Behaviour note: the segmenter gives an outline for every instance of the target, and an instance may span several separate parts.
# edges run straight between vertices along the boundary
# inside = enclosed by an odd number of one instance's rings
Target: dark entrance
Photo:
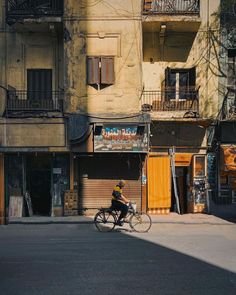
[[[26,157],[26,188],[29,192],[31,197],[33,210],[33,214],[36,215],[48,216],[51,212],[51,159],[50,155],[31,155]]]
[[[179,199],[180,213],[183,214],[187,213],[187,180],[188,168],[186,167],[176,167],[176,180],[178,195]],[[172,198],[171,205],[171,211],[177,212],[176,209],[176,203],[173,186],[173,179],[172,182],[172,193],[171,200]]]

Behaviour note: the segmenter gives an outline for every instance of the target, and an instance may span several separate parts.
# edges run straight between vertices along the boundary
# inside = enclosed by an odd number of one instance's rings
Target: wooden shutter
[[[114,76],[114,58],[112,57],[102,57],[101,60],[101,84],[114,84],[115,77]]]
[[[170,85],[170,76],[171,70],[168,66],[165,70],[165,86],[167,89]]]
[[[46,99],[51,99],[52,97],[52,70],[50,69],[28,69],[27,72],[27,86],[28,98],[37,100]]]
[[[190,69],[189,72],[189,86],[194,88],[196,84],[196,68],[194,67]]]
[[[92,84],[99,84],[100,82],[100,73],[99,64],[100,58],[98,57],[87,57],[87,84],[91,85]]]

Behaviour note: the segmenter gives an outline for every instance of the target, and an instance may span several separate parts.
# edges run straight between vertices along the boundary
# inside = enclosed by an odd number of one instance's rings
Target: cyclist
[[[112,207],[113,209],[121,211],[117,223],[117,225],[122,226],[123,224],[122,218],[123,220],[126,216],[128,212],[128,207],[126,204],[130,202],[123,194],[122,192],[122,188],[125,186],[125,182],[124,180],[120,180],[118,184],[116,185],[115,186],[112,193]]]

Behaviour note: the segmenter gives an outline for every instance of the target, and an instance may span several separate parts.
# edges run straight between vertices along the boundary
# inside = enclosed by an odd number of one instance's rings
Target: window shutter
[[[168,66],[165,70],[165,86],[166,88],[170,86],[170,74],[171,70]]]
[[[52,70],[50,69],[27,69],[27,86],[28,98],[37,100],[44,99],[52,99]]]
[[[87,57],[87,84],[99,84],[100,82],[100,77],[99,60],[100,60],[99,57]]]
[[[110,84],[108,85],[114,84],[115,79],[114,70],[114,58],[112,57],[102,57],[101,60],[101,84]]]
[[[190,69],[189,72],[189,86],[191,87],[195,87],[196,83],[196,68],[194,67]]]

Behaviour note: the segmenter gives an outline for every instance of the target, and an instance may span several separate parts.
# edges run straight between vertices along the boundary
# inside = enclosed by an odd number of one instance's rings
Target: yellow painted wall
[[[143,82],[145,90],[161,90],[161,84],[165,77],[165,67],[176,68],[187,68],[196,67],[196,87],[199,87],[200,105],[200,115],[205,118],[208,117],[214,117],[217,115],[222,102],[219,98],[218,80],[219,74],[219,24],[215,14],[218,10],[220,0],[211,0],[207,1],[203,0],[200,3],[200,26],[196,30],[196,22],[191,21],[191,17],[176,20],[177,18],[168,16],[162,19],[167,28],[163,46],[160,39],[160,28],[154,23],[144,23],[143,44]],[[151,57],[154,62],[149,62]]]
[[[95,3],[92,1],[71,1],[66,1],[65,22],[65,26],[71,37],[71,41],[65,42],[65,64],[67,97],[68,101],[68,111],[80,111],[84,112],[106,114],[137,113],[140,109],[140,95],[142,84],[142,80],[141,59],[142,55],[141,48],[141,20],[140,16],[141,8],[141,1],[123,1],[111,0],[108,4],[102,1]],[[86,85],[86,55],[100,56],[101,55],[112,55],[115,59],[115,84],[98,90],[90,86]]]

